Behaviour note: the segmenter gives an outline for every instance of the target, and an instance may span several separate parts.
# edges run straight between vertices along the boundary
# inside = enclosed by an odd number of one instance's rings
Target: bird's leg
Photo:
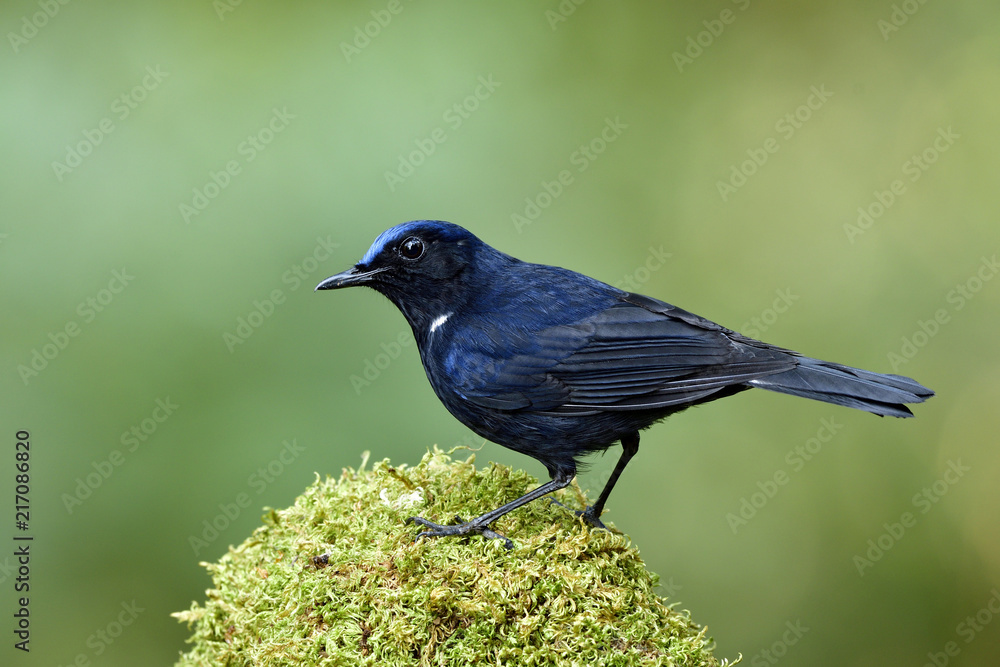
[[[600,519],[605,504],[620,475],[630,460],[638,452],[639,438],[639,432],[633,432],[621,438],[623,451],[605,486],[594,504],[581,511],[575,511],[576,515],[581,517],[590,525],[597,528],[606,529],[605,525]]]
[[[490,529],[489,525],[506,514],[538,498],[567,486],[573,478],[575,471],[556,471],[551,480],[530,491],[517,499],[467,522],[456,516],[459,525],[441,525],[419,517],[410,517],[405,523],[417,523],[430,529],[420,533],[414,538],[468,535],[472,533],[478,533],[489,539],[503,539],[507,549],[513,548],[513,543],[506,537]]]

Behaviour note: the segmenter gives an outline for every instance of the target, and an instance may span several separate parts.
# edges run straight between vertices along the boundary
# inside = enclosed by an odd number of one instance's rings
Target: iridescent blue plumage
[[[582,456],[621,441],[624,454],[598,500],[582,514],[591,525],[602,526],[599,515],[622,470],[638,449],[639,431],[676,412],[755,387],[865,410],[880,415],[913,416],[905,404],[921,402],[934,393],[907,377],[879,374],[814,359],[749,338],[664,302],[622,290],[567,269],[523,262],[494,249],[460,226],[444,222],[423,220],[404,223],[381,233],[356,267],[321,282],[317,290],[366,285],[385,295],[401,310],[412,328],[429,381],[440,400],[456,418],[483,437],[543,462],[553,479],[524,496],[468,522],[452,527],[414,518],[429,529],[422,536],[456,535],[476,532],[499,538],[488,526],[505,513],[569,483]]]

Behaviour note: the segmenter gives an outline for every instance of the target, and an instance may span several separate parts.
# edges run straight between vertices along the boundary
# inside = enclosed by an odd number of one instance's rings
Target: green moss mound
[[[205,564],[214,580],[205,602],[173,615],[194,628],[190,650],[176,664],[186,666],[301,665],[388,666],[407,665],[717,665],[706,632],[656,594],[657,576],[647,571],[637,551],[623,535],[589,529],[569,511],[539,500],[502,518],[493,527],[516,542],[513,550],[479,536],[412,541],[419,528],[403,522],[415,513],[444,524],[457,514],[469,518],[519,496],[538,482],[527,474],[494,464],[477,471],[473,457],[457,462],[435,448],[415,468],[379,462],[371,469],[345,470],[339,479],[317,480],[288,510],[270,510],[253,535],[214,564]],[[560,495],[562,501],[582,507],[584,497],[575,486]]]

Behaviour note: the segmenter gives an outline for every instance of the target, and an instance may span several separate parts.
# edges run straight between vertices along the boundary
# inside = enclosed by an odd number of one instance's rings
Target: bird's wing
[[[601,411],[655,409],[693,403],[726,387],[789,370],[797,364],[793,353],[754,341],[686,311],[641,295],[628,294],[617,304],[574,323],[548,327],[530,336],[531,345],[518,345],[519,352],[506,358],[492,358],[480,382],[467,383],[462,392],[465,399],[484,407],[505,410],[529,409],[558,414],[583,414]]]

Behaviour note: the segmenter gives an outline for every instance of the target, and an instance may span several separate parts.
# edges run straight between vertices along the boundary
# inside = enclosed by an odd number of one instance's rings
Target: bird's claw
[[[552,504],[556,504],[574,513],[579,518],[583,518],[587,524],[594,528],[605,530],[609,530],[605,524],[595,514],[593,505],[588,506],[583,510],[576,510],[567,506],[554,498],[549,500]]]
[[[510,550],[514,546],[511,540],[489,528],[487,524],[480,524],[475,520],[466,522],[461,517],[456,515],[453,519],[459,523],[452,525],[444,525],[435,523],[418,516],[411,517],[406,520],[406,524],[415,523],[431,529],[420,532],[415,536],[414,541],[424,538],[431,537],[460,536],[475,533],[481,534],[485,539],[498,539],[503,541],[506,549]]]

